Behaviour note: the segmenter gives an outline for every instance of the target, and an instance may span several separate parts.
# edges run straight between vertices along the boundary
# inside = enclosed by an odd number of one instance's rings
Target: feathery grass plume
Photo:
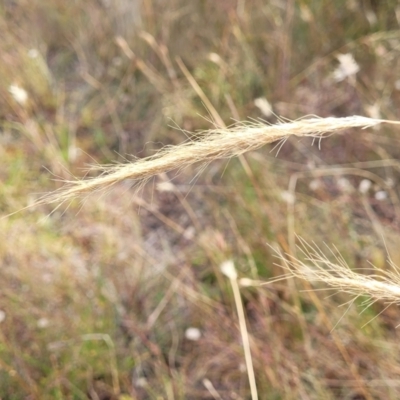
[[[360,116],[341,118],[321,118],[315,117],[286,122],[281,119],[278,124],[268,125],[262,122],[244,122],[238,123],[229,128],[219,128],[190,136],[186,142],[176,146],[166,146],[154,155],[131,163],[92,167],[103,172],[98,177],[73,181],[66,181],[64,187],[39,199],[36,204],[63,203],[85,194],[106,189],[119,182],[128,179],[141,183],[156,175],[173,170],[180,169],[196,163],[202,163],[206,165],[216,159],[231,158],[258,149],[266,144],[278,141],[285,142],[291,136],[320,138],[324,133],[332,133],[351,128],[366,128],[383,123],[400,123],[392,121],[373,119]]]
[[[379,269],[374,267],[362,269],[366,274],[358,273],[351,269],[343,258],[338,254],[337,250],[333,251],[327,246],[327,249],[335,259],[333,263],[314,242],[312,246],[302,238],[298,238],[300,242],[298,248],[304,257],[304,262],[292,256],[285,260],[286,265],[284,268],[288,269],[292,276],[311,282],[322,282],[334,288],[338,289],[338,292],[345,292],[357,297],[364,295],[370,296],[373,300],[368,303],[372,304],[376,299],[391,304],[400,304],[400,272],[394,263],[389,259],[392,270],[388,271]],[[278,258],[284,258],[280,254]]]

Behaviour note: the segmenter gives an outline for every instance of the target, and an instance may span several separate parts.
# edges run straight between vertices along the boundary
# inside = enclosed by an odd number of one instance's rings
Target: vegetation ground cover
[[[354,272],[375,266],[382,277],[399,264],[399,139],[397,126],[381,124],[366,130],[350,129],[322,141],[321,146],[311,138],[291,138],[281,148],[271,145],[229,161],[217,160],[203,168],[196,165],[158,175],[139,188],[127,179],[94,197],[69,201],[61,207],[45,204],[8,216],[62,187],[64,180],[99,174],[87,165],[120,163],[152,155],[164,145],[176,145],[186,140],[185,132],[198,132],[253,118],[276,124],[278,115],[293,120],[308,115],[346,117],[354,114],[397,121],[400,97],[399,56],[399,6],[397,2],[325,1],[171,1],[113,2],[92,0],[81,2],[7,0],[0,4],[0,126],[0,211],[0,254],[2,288],[0,294],[0,397],[7,399],[243,399],[251,396],[232,286],[219,266],[233,259],[238,275],[259,399],[395,399],[399,398],[398,308],[365,297],[333,292],[326,285],[291,279],[261,285],[285,273],[286,264],[275,254],[304,258],[296,247],[296,235],[320,248],[338,249],[324,255],[334,262],[338,253]]]

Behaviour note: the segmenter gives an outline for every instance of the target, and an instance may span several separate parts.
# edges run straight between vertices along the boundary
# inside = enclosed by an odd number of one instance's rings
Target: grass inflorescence
[[[260,122],[246,123],[238,123],[234,126],[229,128],[219,128],[193,135],[186,133],[191,136],[185,143],[175,146],[169,146],[162,149],[152,156],[129,163],[110,166],[96,166],[92,169],[103,171],[100,176],[84,180],[71,181],[59,191],[46,196],[38,203],[64,203],[82,195],[110,188],[113,185],[128,179],[140,184],[157,175],[175,170],[180,170],[192,164],[199,163],[205,166],[218,159],[229,159],[260,148],[265,145],[279,141],[278,146],[282,146],[287,139],[292,136],[322,139],[323,135],[353,128],[367,128],[383,123],[397,124],[399,122],[381,120],[358,116],[341,118],[305,118],[295,121],[281,122],[273,125]]]
[[[143,399],[283,399],[398,399],[398,286],[400,202],[397,183],[400,179],[398,112],[400,108],[398,51],[400,39],[397,2],[220,1],[98,1],[72,2],[37,0],[1,3],[0,8],[0,246],[0,398],[124,400]]]

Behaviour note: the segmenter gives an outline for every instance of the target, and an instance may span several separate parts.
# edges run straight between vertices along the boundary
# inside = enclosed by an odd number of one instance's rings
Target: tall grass
[[[290,136],[305,137],[310,137],[320,140],[324,134],[333,133],[352,128],[363,128],[372,127],[382,123],[398,124],[398,122],[355,116],[342,118],[318,118],[302,119],[292,122],[283,122],[273,125],[258,122],[248,123],[238,123],[230,128],[219,128],[201,133],[196,135],[185,132],[189,137],[186,143],[176,146],[165,147],[154,155],[131,163],[111,166],[95,166],[94,169],[102,171],[100,176],[90,179],[68,182],[67,186],[58,192],[48,195],[37,203],[62,203],[70,201],[80,195],[109,188],[115,184],[128,179],[140,184],[145,182],[156,175],[176,170],[181,170],[192,164],[199,163],[205,166],[218,159],[228,159],[239,156],[247,152],[254,151],[267,144],[279,141],[276,147],[281,147]]]
[[[22,1],[0,3],[0,259],[0,398],[11,399],[226,399],[262,398],[275,399],[399,399],[397,327],[400,315],[395,299],[397,278],[393,265],[400,265],[399,236],[400,204],[397,187],[400,169],[398,128],[389,120],[398,121],[399,98],[399,35],[397,2],[319,1],[154,1]],[[234,262],[236,274],[228,279],[220,268],[228,259]]]
[[[343,118],[318,118],[306,119],[274,125],[267,125],[258,123],[246,124],[238,124],[230,129],[222,128],[202,133],[198,138],[193,136],[188,142],[177,146],[164,148],[155,155],[129,164],[96,168],[103,171],[101,176],[87,180],[75,181],[71,186],[49,195],[37,203],[62,203],[70,201],[83,194],[108,189],[113,185],[127,179],[133,180],[140,185],[156,175],[176,170],[181,170],[194,163],[200,163],[205,167],[211,162],[221,158],[231,158],[259,148],[266,144],[278,141],[278,146],[282,147],[289,136],[308,137],[321,140],[324,134],[333,133],[352,128],[370,128],[382,123],[400,124],[396,121],[381,120],[357,116]],[[372,305],[376,300],[387,301],[389,306],[400,302],[400,286],[399,273],[392,261],[393,272],[386,272],[382,275],[366,275],[355,272],[348,267],[345,260],[337,256],[336,263],[331,262],[320,249],[312,247],[302,240],[302,251],[306,260],[302,262],[289,254],[288,270],[293,276],[312,282],[319,281],[325,283],[341,292],[351,293],[355,296],[351,304],[362,295],[370,296],[373,300],[366,304]],[[258,399],[258,395],[251,354],[250,345],[235,267],[232,261],[225,261],[221,267],[222,272],[230,279],[237,309],[242,337],[252,399]],[[359,375],[353,367],[352,371],[364,396],[369,399],[373,399],[361,381]],[[281,279],[287,279],[286,275]]]

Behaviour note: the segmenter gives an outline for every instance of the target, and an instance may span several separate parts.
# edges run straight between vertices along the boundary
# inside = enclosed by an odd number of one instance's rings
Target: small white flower
[[[184,232],[183,234],[184,238],[188,240],[192,240],[195,236],[196,231],[194,227],[193,226],[189,226]]]
[[[185,338],[191,341],[198,341],[201,337],[202,336],[201,332],[198,328],[190,327],[191,328],[187,328],[185,332]]]
[[[41,329],[45,328],[49,326],[49,320],[46,318],[40,318],[37,322],[37,324],[38,328],[42,328]]]
[[[20,104],[20,105],[24,105],[26,102],[28,98],[28,94],[27,94],[26,90],[17,85],[12,85],[9,87],[9,91],[12,96],[16,102]]]
[[[367,10],[365,13],[365,15],[370,25],[372,26],[376,25],[378,21],[377,16],[372,10]]]
[[[173,192],[175,189],[175,187],[171,182],[167,181],[162,181],[164,182],[157,183],[156,187],[158,191],[163,192]]]
[[[310,181],[309,185],[309,189],[313,191],[314,191],[318,190],[321,186],[321,183],[319,179],[314,179]]]
[[[387,199],[388,196],[386,191],[380,190],[382,191],[377,191],[375,194],[375,199],[379,201],[381,201]]]
[[[355,77],[356,73],[360,70],[359,66],[356,62],[352,54],[349,53],[345,54],[338,54],[337,58],[339,62],[339,65],[333,73],[333,77],[336,82],[342,82],[345,78],[350,77]]]
[[[254,104],[261,112],[264,116],[269,117],[273,114],[272,107],[271,105],[265,97],[261,97],[254,100]]]
[[[208,57],[210,61],[214,62],[215,64],[220,65],[222,62],[222,58],[216,53],[213,52],[209,53]]]
[[[282,191],[281,194],[281,198],[288,204],[294,204],[295,202],[295,197],[292,192],[286,191]]]
[[[237,273],[234,264],[232,260],[227,260],[222,263],[220,267],[221,272],[230,279],[233,280],[237,279]]]
[[[371,181],[367,179],[363,179],[360,183],[358,189],[360,193],[365,194],[369,191],[372,185]]]
[[[140,388],[141,387],[145,387],[149,384],[148,383],[147,379],[143,377],[139,377],[135,382],[136,386]]]
[[[33,59],[37,58],[39,55],[39,51],[37,49],[33,48],[28,51],[28,56]]]
[[[1,310],[0,311],[0,323],[1,323],[6,319],[6,315],[5,311]]]
[[[352,190],[353,188],[351,184],[348,179],[342,177],[338,179],[338,185],[340,189],[344,192],[348,192]]]
[[[239,285],[243,287],[249,287],[254,286],[254,281],[252,279],[248,278],[241,278],[239,281]]]

